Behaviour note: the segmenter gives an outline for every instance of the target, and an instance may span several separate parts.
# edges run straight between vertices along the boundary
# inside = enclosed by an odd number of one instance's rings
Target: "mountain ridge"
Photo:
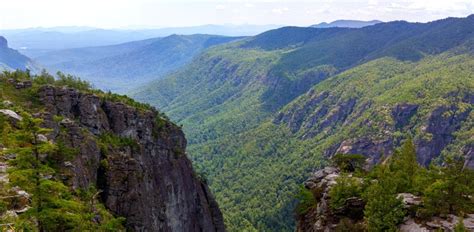
[[[218,46],[208,50],[182,69],[133,93],[133,97],[160,107],[174,120],[183,125],[190,142],[189,150],[196,167],[208,175],[209,182],[223,210],[226,222],[231,231],[248,230],[291,230],[294,202],[291,196],[312,170],[323,166],[328,158],[337,152],[362,153],[375,163],[380,160],[381,154],[388,155],[404,136],[412,135],[420,152],[419,162],[426,164],[443,154],[457,152],[470,155],[468,134],[472,115],[470,99],[469,86],[462,86],[470,81],[474,32],[472,15],[466,18],[449,18],[428,23],[388,22],[362,28],[310,28],[288,27],[273,30],[239,41]],[[421,125],[420,121],[428,121],[437,126]],[[383,115],[370,111],[371,107],[379,110]],[[403,126],[399,128],[392,126],[394,121]],[[380,127],[389,134],[378,133]],[[420,81],[413,80],[409,77],[419,77]],[[443,117],[452,111],[452,117]],[[409,117],[414,111],[416,116]],[[343,137],[350,134],[353,138]],[[371,97],[379,100],[370,101]]]
[[[39,72],[39,66],[29,58],[20,53],[16,50],[9,48],[8,42],[6,38],[0,35],[0,68],[6,70],[17,70],[15,69],[24,70],[29,70],[33,72]]]
[[[312,25],[309,27],[320,28],[340,27],[351,28],[360,28],[368,26],[371,26],[379,23],[383,23],[382,21],[378,20],[371,20],[367,21],[357,20],[346,20],[342,19],[340,20],[336,20],[329,23],[325,22],[324,22],[317,24]]]
[[[197,34],[195,35],[173,35],[162,38],[157,38],[104,47],[95,47],[58,51],[51,52],[37,58],[37,62],[44,63],[47,69],[53,72],[57,70],[79,76],[91,82],[99,88],[123,93],[130,89],[154,79],[159,79],[165,75],[176,70],[189,62],[204,49],[223,43],[235,40],[241,39],[241,37],[228,37],[211,35]]]

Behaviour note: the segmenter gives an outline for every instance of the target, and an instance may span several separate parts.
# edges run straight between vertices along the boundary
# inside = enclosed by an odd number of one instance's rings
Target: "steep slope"
[[[353,28],[360,28],[368,26],[371,26],[380,23],[382,23],[382,21],[376,20],[365,21],[357,20],[338,20],[328,23],[324,22],[317,24],[311,26],[311,27],[318,28],[327,28],[334,27]]]
[[[17,51],[8,47],[8,43],[6,39],[4,37],[0,36],[0,70],[15,70],[17,69],[24,70],[28,69],[32,71],[38,71],[39,68],[37,66],[31,59],[21,54]]]
[[[361,152],[377,163],[381,154],[388,155],[401,138],[408,134],[415,135],[421,163],[426,164],[444,152],[461,152],[467,155],[472,153],[468,135],[472,130],[472,92],[472,56],[474,36],[474,15],[466,18],[450,18],[425,24],[401,22],[382,23],[360,29],[340,28],[321,29],[288,27],[270,31],[244,40],[212,48],[198,57],[183,69],[162,80],[153,82],[134,92],[134,97],[160,107],[173,119],[184,125],[184,130],[189,136],[191,157],[198,168],[207,174],[211,188],[215,191],[230,230],[292,230],[293,198],[298,185],[312,169],[320,167],[324,164],[324,157],[339,152]]]
[[[54,72],[58,70],[80,76],[102,89],[111,90],[122,93],[129,89],[136,87],[151,80],[159,79],[163,76],[177,69],[190,61],[203,50],[208,47],[238,39],[237,37],[226,37],[206,35],[193,35],[187,36],[173,35],[163,38],[146,40],[111,46],[75,49],[69,50],[52,52],[37,58],[37,61],[46,65],[48,69]]]
[[[98,190],[90,201],[94,210],[97,199],[111,214],[125,218],[124,225],[130,231],[225,231],[221,213],[207,186],[194,171],[185,153],[186,147],[186,140],[180,128],[169,121],[152,108],[135,102],[125,97],[88,89],[86,83],[63,77],[57,81],[47,75],[30,77],[27,73],[16,72],[0,74],[0,91],[2,113],[0,117],[2,134],[0,145],[7,153],[2,155],[2,159],[11,159],[8,164],[13,165],[12,170],[26,168],[18,165],[23,153],[12,156],[10,150],[13,143],[6,138],[14,136],[16,126],[20,130],[26,130],[21,123],[30,114],[43,120],[42,127],[49,129],[42,133],[48,133],[37,137],[51,145],[57,144],[56,152],[46,152],[41,165],[49,165],[51,177],[43,176],[40,181],[54,181],[63,185],[69,198],[80,198],[82,192],[93,187]],[[58,225],[73,225],[75,219],[68,216],[70,206],[80,207],[73,204],[46,205],[38,209],[36,203],[37,195],[34,191],[29,193],[33,198],[33,208],[27,212],[34,215],[34,210],[44,210],[42,221],[46,226],[53,212],[65,212],[64,216],[54,216],[57,221],[50,226],[57,228],[50,231],[60,231]],[[77,215],[86,218],[83,223],[100,224],[104,218],[93,211]],[[7,113],[15,111],[23,115],[9,126],[5,126]],[[22,222],[27,222],[28,217],[21,214],[20,218],[27,221],[12,221],[14,226],[20,228]],[[26,189],[28,185],[24,182],[14,182],[17,176],[11,175],[11,181]],[[82,228],[88,231],[98,231],[92,228]],[[2,214],[2,220],[9,220],[6,216]],[[55,190],[49,190],[48,194],[53,194]],[[34,183],[34,178],[26,181]],[[109,227],[108,231],[118,231]],[[31,83],[27,85],[18,83]]]
[[[323,166],[325,158],[337,153],[357,153],[365,155],[373,162],[377,162],[381,157],[390,155],[394,147],[398,146],[400,141],[410,135],[414,137],[419,154],[418,159],[420,163],[426,164],[441,154],[461,154],[466,156],[466,166],[473,167],[472,155],[473,145],[472,137],[473,107],[473,59],[472,55],[444,56],[423,60],[418,63],[406,63],[389,59],[380,59],[350,70],[321,83],[297,100],[286,107],[270,121],[265,121],[255,129],[243,133],[224,136],[219,139],[191,146],[190,151],[196,164],[207,174],[211,185],[228,221],[230,230],[238,230],[244,228],[262,230],[291,230],[294,205],[293,199],[299,185],[313,169]]]

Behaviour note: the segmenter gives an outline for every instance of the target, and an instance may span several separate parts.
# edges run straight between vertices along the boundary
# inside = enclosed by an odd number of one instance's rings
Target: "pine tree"
[[[392,174],[395,181],[396,191],[400,193],[403,192],[414,192],[414,184],[417,173],[420,167],[416,159],[416,150],[411,137],[405,141],[400,150],[396,150],[391,158],[390,163],[390,171],[394,174]]]
[[[464,167],[464,160],[462,157],[446,156],[444,166],[438,167],[432,167],[430,171],[434,182],[425,189],[424,194],[425,209],[423,209],[423,213],[427,216],[430,216],[438,214],[446,214],[451,213],[455,214],[470,213],[474,213],[474,203],[470,196],[474,195],[474,171]]]
[[[388,168],[382,166],[379,170],[380,171],[378,180],[369,187],[366,195],[367,203],[364,212],[368,227],[368,231],[397,231],[397,226],[402,220],[405,214],[401,200],[396,198],[396,189],[392,177]]]
[[[48,186],[52,187],[50,183],[46,185],[48,181],[44,178],[54,174],[54,170],[53,170],[41,161],[41,155],[51,153],[55,151],[55,147],[54,144],[39,138],[50,131],[40,127],[42,120],[30,116],[29,114],[23,113],[22,115],[23,119],[19,124],[20,129],[11,134],[11,140],[13,145],[9,152],[16,154],[16,158],[11,161],[13,167],[10,171],[9,177],[12,185],[21,187],[28,192],[33,193],[32,198],[33,208],[35,212],[34,216],[39,231],[45,231],[44,224],[41,218],[43,212],[45,197],[48,197],[49,193],[44,192]]]

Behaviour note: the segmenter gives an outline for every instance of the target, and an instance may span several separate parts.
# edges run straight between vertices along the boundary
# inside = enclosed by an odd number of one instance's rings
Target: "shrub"
[[[361,182],[356,178],[350,177],[346,175],[342,175],[336,180],[337,184],[333,186],[329,192],[330,200],[330,206],[334,209],[339,208],[344,206],[346,200],[351,197],[361,197],[363,191]]]
[[[355,223],[349,219],[348,218],[345,218],[341,219],[335,228],[335,231],[338,232],[362,232],[366,231],[366,229],[363,223]]]
[[[298,216],[304,215],[305,214],[310,210],[314,208],[317,204],[316,200],[312,192],[308,189],[301,185],[298,193],[296,196],[298,203],[296,207],[296,212]]]
[[[332,162],[334,166],[338,167],[341,171],[350,172],[354,172],[361,169],[365,163],[366,158],[362,155],[356,154],[337,154],[332,157]]]

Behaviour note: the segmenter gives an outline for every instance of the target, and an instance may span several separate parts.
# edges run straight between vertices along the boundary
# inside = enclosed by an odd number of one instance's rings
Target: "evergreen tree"
[[[402,220],[405,214],[401,200],[396,197],[396,187],[389,170],[385,167],[380,167],[380,174],[378,180],[369,187],[366,195],[367,203],[365,207],[364,213],[367,223],[368,231],[397,231],[397,226]]]
[[[39,231],[45,231],[43,217],[44,206],[46,198],[51,197],[52,192],[63,188],[62,184],[55,183],[47,178],[54,174],[54,170],[49,167],[41,161],[40,155],[46,155],[55,151],[55,145],[43,139],[44,135],[50,131],[40,127],[42,120],[33,118],[28,114],[22,114],[23,120],[19,123],[20,129],[11,134],[13,147],[8,151],[16,154],[16,158],[12,161],[13,167],[10,171],[10,181],[13,186],[19,186],[28,192],[32,193],[32,200],[33,206],[31,211],[35,211],[34,215],[36,222]]]
[[[41,127],[42,121],[41,119],[31,117],[31,115],[24,113],[18,129],[11,132],[8,141],[9,146],[8,153],[16,154],[15,158],[10,161],[9,177],[11,186],[17,186],[29,193],[31,197],[32,206],[28,211],[21,215],[15,226],[17,230],[35,231],[122,231],[123,218],[113,218],[97,200],[97,191],[93,188],[86,190],[73,191],[57,178],[57,171],[49,165],[56,161],[61,154],[68,156],[70,152],[62,146],[59,147],[46,139],[45,135],[51,131]],[[97,222],[96,216],[102,219]]]
[[[474,171],[464,167],[464,159],[461,157],[446,156],[444,166],[431,168],[430,173],[434,182],[425,189],[424,196],[425,208],[421,211],[424,215],[429,216],[440,214],[447,214],[451,213],[455,214],[470,213],[474,213],[474,203],[471,198],[474,193]]]
[[[404,143],[400,149],[395,151],[393,155],[390,160],[390,170],[392,173],[394,179],[394,183],[396,187],[396,191],[399,193],[404,192],[414,192],[414,184],[416,177],[418,171],[420,167],[416,159],[416,151],[415,147],[411,138],[404,142]]]

